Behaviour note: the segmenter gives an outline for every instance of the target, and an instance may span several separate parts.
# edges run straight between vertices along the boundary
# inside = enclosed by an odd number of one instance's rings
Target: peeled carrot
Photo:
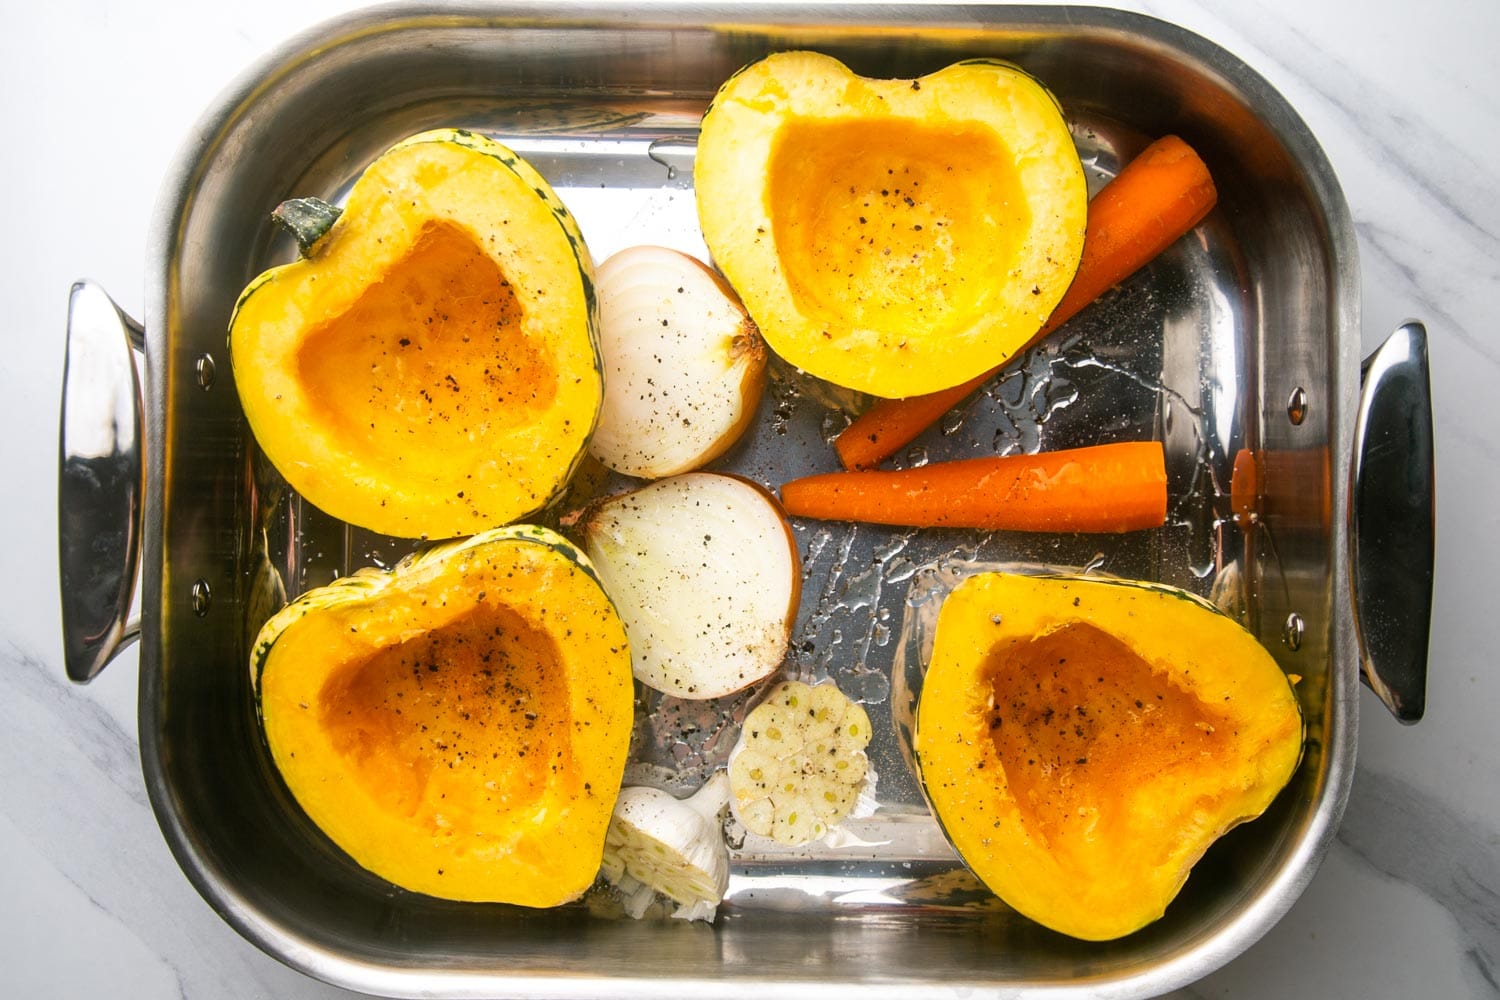
[[[1257,516],[1260,497],[1260,476],[1259,459],[1255,453],[1247,449],[1241,449],[1236,454],[1232,465],[1231,480],[1231,510],[1236,518],[1243,524],[1250,522]]]
[[[1159,526],[1165,522],[1167,497],[1163,447],[1157,442],[1129,442],[1036,454],[977,458],[935,463],[906,470],[859,470],[816,475],[788,482],[781,487],[782,505],[794,516],[920,527],[946,527],[997,530],[1066,532],[1125,532]]]
[[[1022,350],[1049,334],[1106,291],[1140,269],[1201,221],[1216,203],[1216,190],[1205,164],[1191,148],[1177,136],[1166,136],[1151,144],[1094,197],[1089,205],[1082,256],[1072,284],[1039,332]],[[842,463],[848,469],[873,468],[913,439],[997,372],[998,367],[960,385],[931,394],[876,402],[839,435],[834,445]]]

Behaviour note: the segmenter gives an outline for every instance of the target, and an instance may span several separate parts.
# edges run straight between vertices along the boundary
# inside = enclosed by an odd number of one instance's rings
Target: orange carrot
[[[931,464],[907,470],[861,470],[814,475],[786,483],[781,488],[782,502],[789,515],[919,527],[948,527],[993,530],[1071,532],[1124,532],[1159,526],[1165,522],[1167,496],[1163,448],[1159,442],[1129,442],[1028,455],[977,458]]]
[[[1259,459],[1255,453],[1247,449],[1241,449],[1236,454],[1232,465],[1231,480],[1231,510],[1236,518],[1242,524],[1247,524],[1257,516],[1260,497],[1260,478]]]
[[[1039,332],[1018,353],[1053,331],[1109,289],[1143,267],[1203,219],[1216,203],[1216,189],[1203,161],[1177,136],[1167,136],[1150,145],[1099,192],[1089,205],[1082,257],[1072,284]],[[872,468],[912,440],[948,410],[972,393],[1000,369],[996,368],[951,389],[903,399],[878,401],[841,433],[834,445],[845,468]]]

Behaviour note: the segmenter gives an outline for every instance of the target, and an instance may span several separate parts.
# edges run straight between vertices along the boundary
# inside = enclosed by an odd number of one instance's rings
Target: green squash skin
[[[451,129],[423,134],[422,138],[405,141],[392,148],[424,142],[448,142],[484,154],[500,163],[530,187],[549,208],[573,251],[590,318],[589,335],[594,351],[594,371],[602,376],[604,370],[601,351],[600,314],[593,270],[582,233],[570,211],[555,195],[542,177],[521,158],[496,141],[465,129]],[[237,298],[230,323],[233,327],[233,316],[254,293],[275,279],[275,270],[270,268],[249,283]],[[321,236],[338,223],[336,214]],[[309,198],[290,201],[316,201],[327,205],[319,199]]]
[[[608,598],[596,569],[581,549],[557,533],[537,525],[519,524],[489,530],[472,536],[433,543],[406,556],[389,569],[363,568],[323,586],[304,592],[271,617],[261,628],[252,649],[250,661],[252,691],[259,690],[261,677],[275,643],[293,622],[310,613],[343,604],[365,600],[385,587],[396,576],[412,573],[430,564],[448,561],[466,550],[496,543],[520,543],[541,545],[558,553],[573,563],[589,577]]]
[[[407,891],[454,901],[546,908],[573,902],[593,883],[629,745],[633,704],[628,644],[617,610],[584,552],[550,529],[523,523],[437,543],[411,553],[389,569],[366,568],[302,595],[265,621],[250,655],[252,694],[261,740],[280,785],[302,812],[351,862]],[[467,621],[496,585],[508,596],[490,605],[523,615],[520,633],[540,630],[556,659],[543,652],[539,674],[529,658],[513,661],[518,688],[500,680],[511,667],[498,668],[490,690],[458,688],[459,710],[467,694],[496,697],[495,684],[525,696],[529,684],[552,667],[566,672],[558,715],[544,692],[538,731],[563,742],[549,775],[515,761],[506,741],[518,741],[524,759],[535,714],[500,722],[479,706],[472,724],[452,720],[455,741],[474,737],[499,741],[499,754],[477,753],[478,766],[463,763],[465,750],[444,770],[419,751],[390,768],[381,755],[352,752],[328,720],[330,679],[398,655],[409,641],[443,640],[451,622],[459,645],[477,640]],[[486,630],[466,658],[477,673],[489,675]],[[417,786],[417,799],[387,799],[384,788],[405,787],[408,780]],[[357,658],[343,649],[345,625],[360,636]],[[354,697],[352,726],[365,738],[361,697]],[[424,712],[420,679],[407,709]],[[522,789],[520,804],[508,804],[510,787]],[[433,699],[451,705],[452,688]],[[383,773],[388,779],[372,785],[370,775]],[[384,728],[378,723],[372,731],[378,743]],[[347,683],[333,697],[346,697]]]
[[[1013,819],[1003,820],[1004,831],[991,833],[989,819],[996,813],[1010,815],[1013,791],[1009,786],[1002,761],[999,782],[1002,792],[991,804],[978,789],[990,772],[983,770],[986,755],[976,753],[969,759],[967,772],[961,763],[965,754],[954,751],[953,734],[969,731],[956,721],[957,713],[984,709],[971,692],[959,705],[944,699],[927,705],[919,694],[912,729],[912,759],[918,775],[918,785],[939,828],[961,857],[967,857],[962,845],[967,843],[975,855],[965,863],[990,889],[1025,916],[1050,929],[1085,940],[1108,941],[1136,931],[1161,916],[1159,909],[1154,917],[1130,908],[1120,922],[1133,922],[1128,928],[1114,922],[1114,910],[1099,910],[1083,924],[1077,923],[1079,912],[1060,902],[1070,896],[1088,894],[1079,888],[1087,868],[1072,868],[1072,861],[1058,862],[1066,877],[1052,882],[1057,903],[1035,911],[1038,876],[1017,877],[1007,871],[1039,871],[1036,844],[1027,824],[1020,824],[1020,838],[1012,839]],[[1043,604],[1038,603],[1045,593],[1020,593],[1011,595],[1020,602],[1014,620],[1001,604],[989,606],[1006,617],[1005,630],[999,641],[1012,642],[1024,633],[1043,638],[1054,628],[1077,622],[1088,623],[1125,643],[1134,652],[1135,642],[1150,633],[1145,618],[1117,633],[1109,623],[1123,624],[1126,617],[1133,618],[1170,606],[1166,600],[1186,602],[1195,612],[1209,611],[1213,618],[1232,626],[1246,641],[1259,645],[1268,667],[1275,665],[1279,684],[1266,672],[1253,684],[1255,690],[1268,697],[1273,689],[1282,691],[1291,708],[1297,722],[1295,744],[1290,737],[1277,736],[1278,743],[1258,745],[1257,756],[1238,760],[1266,760],[1262,754],[1274,755],[1278,773],[1284,765],[1286,778],[1278,784],[1257,786],[1267,795],[1251,812],[1218,816],[1225,824],[1213,838],[1198,842],[1196,854],[1183,854],[1184,866],[1177,870],[1184,881],[1212,842],[1239,823],[1255,819],[1295,779],[1307,752],[1307,720],[1294,681],[1275,662],[1275,658],[1237,620],[1197,594],[1160,582],[1076,574],[993,571],[977,575],[1022,577],[1062,585]],[[952,658],[965,640],[963,632],[955,632],[945,655],[943,693],[951,697],[953,680],[964,675],[953,672],[977,669],[956,663]],[[1104,589],[1151,595],[1149,602],[1136,606],[1130,597],[1106,597]],[[1201,640],[1202,618],[1189,630],[1201,634],[1192,647],[1198,658],[1213,656]],[[1117,899],[1126,879],[1116,882],[1113,875],[1106,882]],[[1169,907],[1181,884],[1180,880],[1170,894],[1158,899],[1163,908]],[[954,620],[957,629],[972,621],[975,608],[971,602],[967,617]],[[1224,794],[1232,797],[1241,793],[1239,785],[1223,784]],[[1240,720],[1262,717],[1263,708],[1251,708],[1249,716],[1240,716]],[[937,799],[944,799],[952,813],[946,819]],[[1161,655],[1161,641],[1155,641],[1145,647]],[[1236,667],[1226,666],[1221,676],[1235,677]],[[1121,843],[1128,849],[1139,850],[1142,844]],[[1108,853],[1102,853],[1090,865],[1108,859]],[[997,838],[998,847],[989,848],[990,836]],[[983,737],[976,733],[971,737],[976,745]],[[1153,852],[1161,845],[1145,844]],[[1091,595],[1097,611],[1090,612]],[[931,664],[923,663],[924,677]],[[980,839],[986,845],[981,850],[976,845]],[[942,782],[941,791],[930,783]],[[1210,679],[1210,686],[1225,683]],[[1105,615],[1095,623],[1094,614]],[[1125,871],[1118,865],[1109,871]],[[1150,892],[1142,882],[1141,892]],[[1129,859],[1121,854],[1116,861]]]
[[[526,185],[549,210],[567,242],[572,253],[587,316],[587,338],[591,355],[590,369],[599,381],[601,401],[605,372],[602,350],[601,317],[592,260],[577,221],[540,174],[523,159],[498,141],[466,129],[452,128],[427,131],[397,143],[381,155],[405,146],[427,143],[448,143],[489,157]],[[597,428],[602,409],[601,405],[593,407],[584,435],[585,446],[574,456],[551,495],[541,497],[536,506],[517,515],[512,524],[532,519],[562,499],[588,453],[586,442]],[[232,332],[237,317],[254,295],[278,280],[280,267],[269,267],[257,274],[238,295],[226,329],[226,352],[233,357]],[[318,246],[338,225],[342,209],[329,205],[333,213],[327,228],[303,255],[315,254]],[[316,198],[291,200],[328,204]]]

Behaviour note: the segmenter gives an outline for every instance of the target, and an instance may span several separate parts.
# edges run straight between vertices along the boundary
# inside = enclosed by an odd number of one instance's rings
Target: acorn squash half
[[[925,793],[952,843],[975,874],[1013,908],[1047,927],[1081,939],[1102,940],[1123,937],[1160,917],[1208,846],[1230,828],[1261,814],[1291,777],[1302,754],[1303,728],[1298,702],[1285,674],[1252,635],[1207,603],[1173,587],[1097,578],[1061,578],[985,573],[966,579],[942,604],[918,706],[914,743]]]
[[[544,507],[564,487],[585,449],[602,405],[602,379],[591,259],[571,215],[537,172],[509,149],[483,136],[451,128],[414,135],[383,154],[355,182],[343,212],[307,199],[290,202],[277,211],[303,244],[305,257],[257,276],[241,295],[231,323],[230,352],[239,397],[256,441],[290,485],[319,508],[345,521],[390,535],[437,538],[464,535],[520,519]]]
[[[918,79],[880,80],[858,76],[830,56],[784,51],[747,66],[722,86],[703,119],[694,172],[698,212],[705,243],[773,350],[795,366],[836,384],[886,397],[904,397],[952,387],[999,364],[1031,341],[1066,290],[1078,266],[1086,223],[1087,193],[1082,166],[1059,106],[1044,86],[1013,66],[993,59],[967,60]]]
[[[584,555],[555,532],[515,525],[441,545],[403,560],[391,571],[364,570],[301,596],[265,623],[254,647],[252,666],[265,733],[276,767],[308,817],[361,866],[404,888],[443,898],[551,907],[577,897],[593,882],[601,864],[605,835],[622,777],[632,724],[633,698],[630,656],[622,624]]]

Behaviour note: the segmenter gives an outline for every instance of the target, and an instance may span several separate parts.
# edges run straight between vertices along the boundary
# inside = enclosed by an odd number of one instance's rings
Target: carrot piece
[[[1205,164],[1191,148],[1177,136],[1166,136],[1151,144],[1094,197],[1089,206],[1082,256],[1072,284],[1037,335],[1015,353],[1035,344],[1109,289],[1139,270],[1201,221],[1216,203],[1217,192]],[[902,399],[877,401],[838,436],[834,446],[846,469],[873,468],[900,449],[996,373],[998,367],[951,389]]]
[[[1125,532],[1159,526],[1165,522],[1167,497],[1164,452],[1160,442],[1128,442],[1031,455],[984,457],[936,463],[905,470],[858,470],[815,475],[788,482],[781,487],[782,505],[793,516],[921,527],[948,527],[993,530],[1072,532]]]
[[[1236,454],[1232,465],[1231,480],[1231,510],[1238,521],[1242,524],[1246,524],[1255,519],[1258,511],[1261,490],[1259,460],[1255,453],[1247,449],[1241,449]]]

